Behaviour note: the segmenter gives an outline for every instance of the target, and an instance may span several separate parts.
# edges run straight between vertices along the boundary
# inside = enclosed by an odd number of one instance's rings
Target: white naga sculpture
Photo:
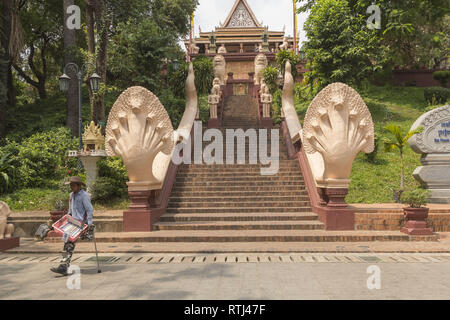
[[[218,54],[226,54],[227,52],[227,48],[226,50],[225,44],[223,44],[219,47],[218,52]]]
[[[12,224],[8,224],[6,219],[10,216],[11,212],[11,211],[7,203],[0,201],[0,240],[7,238],[11,238],[14,232],[14,227]]]
[[[301,132],[302,128],[299,121],[295,107],[294,102],[294,80],[292,74],[292,69],[291,65],[289,61],[287,61],[285,69],[285,75],[283,92],[282,99],[282,112],[284,113],[286,122],[293,142],[294,143],[301,139]]]
[[[220,85],[224,85],[225,84],[226,66],[225,58],[221,55],[216,55],[213,60],[214,68],[214,74],[215,78],[218,78],[220,82]]]
[[[370,112],[359,94],[352,88],[342,83],[333,83],[321,91],[312,102],[306,114],[303,131],[303,141],[305,150],[308,155],[320,154],[323,160],[323,173],[315,177],[319,187],[328,188],[348,188],[350,175],[355,157],[361,151],[369,153],[374,151],[374,126]],[[319,171],[312,169],[313,173]]]
[[[284,50],[289,50],[290,48],[290,46],[288,42],[287,37],[284,37],[283,40],[283,44],[279,46],[280,51],[281,50],[286,49]]]
[[[185,112],[178,128],[174,133],[171,121],[164,107],[155,95],[143,87],[132,87],[123,92],[114,105],[109,116],[106,132],[106,151],[109,156],[119,155],[123,160],[129,175],[129,191],[144,191],[161,189],[170,163],[175,144],[181,140],[188,141],[197,111],[197,96],[192,62],[189,67],[189,73],[186,84],[186,91],[187,99]]]
[[[304,146],[310,166],[318,188],[348,188],[350,181],[350,176],[353,163],[356,156],[360,151],[367,153],[374,152],[374,126],[370,112],[359,94],[352,88],[342,83],[334,83],[328,86],[317,95],[309,107],[305,117],[304,126],[302,131],[293,104],[293,81],[290,65],[288,61],[286,68],[285,89],[283,93],[283,109],[293,142],[301,134]]]
[[[268,61],[266,55],[261,53],[262,54],[258,54],[255,59],[255,85],[259,85],[262,83],[263,79],[263,74],[264,70],[267,66],[268,65]]]
[[[221,96],[220,87],[220,82],[218,78],[215,78],[213,82],[213,86],[211,92],[211,93],[208,97],[208,103],[210,107],[210,118],[212,119],[216,119],[217,117],[217,107],[220,101],[220,94]]]
[[[263,84],[263,88],[264,86],[261,96],[261,101],[263,105],[263,117],[265,118],[269,118],[271,117],[271,113],[272,107],[273,98],[269,91],[269,89],[267,85]]]

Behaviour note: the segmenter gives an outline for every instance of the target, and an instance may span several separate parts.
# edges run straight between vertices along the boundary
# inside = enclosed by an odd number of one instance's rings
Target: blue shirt
[[[70,202],[68,215],[69,214],[74,218],[85,223],[87,218],[88,225],[93,225],[93,206],[92,206],[89,194],[85,190],[81,190],[75,194],[72,192],[70,195]]]

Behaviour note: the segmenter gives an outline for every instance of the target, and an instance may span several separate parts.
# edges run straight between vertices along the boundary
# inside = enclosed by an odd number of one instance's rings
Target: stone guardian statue
[[[10,208],[6,202],[0,201],[0,240],[5,239],[11,238],[14,232],[14,225],[12,224],[8,224],[6,219],[10,216],[11,212]]]

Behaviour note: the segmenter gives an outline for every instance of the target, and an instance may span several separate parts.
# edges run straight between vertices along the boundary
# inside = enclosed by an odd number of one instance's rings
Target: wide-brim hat
[[[81,178],[76,176],[77,177],[72,177],[71,176],[70,181],[69,181],[64,184],[69,185],[73,183],[81,184],[82,186],[86,186],[86,185],[82,180]]]

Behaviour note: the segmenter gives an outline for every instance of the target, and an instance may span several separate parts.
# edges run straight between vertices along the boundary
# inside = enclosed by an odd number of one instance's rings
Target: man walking
[[[71,191],[69,203],[69,215],[89,226],[86,233],[85,233],[79,238],[82,240],[93,240],[93,232],[95,227],[93,223],[93,207],[88,193],[81,188],[85,185],[79,177],[72,177],[67,184],[70,184]],[[64,275],[67,275],[67,271],[70,265],[70,263],[75,247],[75,242],[66,241],[62,253],[62,257],[60,264],[57,268],[51,268],[51,271]]]

